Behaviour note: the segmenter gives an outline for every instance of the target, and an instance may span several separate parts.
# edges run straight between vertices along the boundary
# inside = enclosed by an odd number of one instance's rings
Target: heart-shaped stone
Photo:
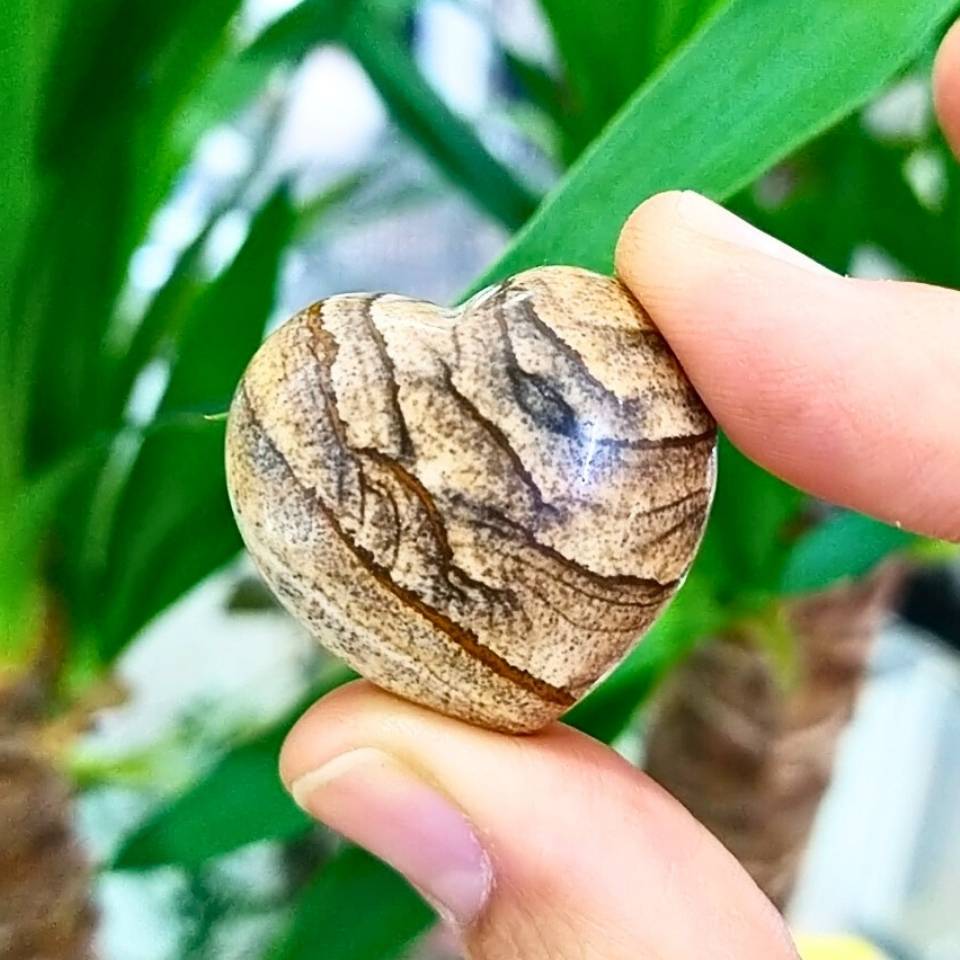
[[[680,584],[699,543],[715,482],[715,425],[645,311],[618,281],[572,267],[546,267],[525,272],[479,294],[457,311],[394,295],[353,294],[331,297],[299,313],[268,338],[250,363],[231,407],[227,443],[228,485],[239,528],[257,566],[285,606],[325,645],[368,679],[394,693],[472,722],[507,731],[534,731],[567,710],[633,647]]]

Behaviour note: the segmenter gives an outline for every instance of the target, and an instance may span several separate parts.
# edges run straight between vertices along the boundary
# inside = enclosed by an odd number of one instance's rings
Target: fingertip
[[[705,198],[689,191],[655,196],[632,213],[617,247],[617,272],[663,334],[702,399],[733,443],[761,466],[815,495],[934,536],[956,536],[958,503],[955,490],[958,456],[955,426],[945,411],[956,408],[957,342],[958,293],[920,285],[857,281],[839,276]],[[960,128],[960,28],[954,27],[941,52],[941,83]],[[891,383],[904,399],[897,403]]]
[[[935,108],[942,130],[955,155],[960,156],[960,21],[956,21],[948,31],[943,40],[936,57],[933,73],[933,91]]]
[[[288,790],[302,777],[309,774],[341,750],[341,744],[351,742],[356,735],[377,740],[381,734],[389,735],[389,727],[402,726],[408,708],[413,706],[364,680],[354,680],[335,689],[310,706],[288,732],[280,751],[279,770],[281,779]]]
[[[529,736],[512,736],[481,729],[396,698],[362,681],[341,688],[309,709],[292,730],[284,747],[281,770],[285,784],[296,784],[297,800],[310,814],[398,869],[462,930],[471,956],[481,960],[518,955],[537,960],[593,955],[619,959],[647,956],[701,957],[704,942],[723,941],[732,955],[790,957],[789,944],[778,917],[728,853],[660,788],[608,748],[559,723]],[[719,888],[727,892],[723,899],[710,894]]]
[[[364,680],[356,680],[339,687],[313,704],[291,728],[282,747],[279,763],[281,780],[287,787],[331,758],[359,743],[370,744],[414,759],[414,763],[422,766],[424,757],[432,756],[439,762],[452,755],[456,759],[460,750],[473,752],[473,768],[488,758],[492,765],[500,757],[511,762],[536,762],[531,758],[552,756],[571,762],[587,759],[584,754],[604,756],[607,751],[595,741],[562,724],[554,723],[533,734],[513,736],[482,728],[441,714],[394,695]]]
[[[694,190],[659,193],[638,206],[628,219],[621,233],[615,255],[617,273],[641,300],[671,287],[683,288],[718,274],[788,267],[817,277],[837,279],[837,275],[819,263]]]
[[[617,274],[626,285],[635,292],[647,286],[649,280],[647,268],[674,238],[682,226],[679,214],[679,206],[684,191],[673,190],[657,194],[644,201],[634,209],[621,230],[615,250],[615,266]]]

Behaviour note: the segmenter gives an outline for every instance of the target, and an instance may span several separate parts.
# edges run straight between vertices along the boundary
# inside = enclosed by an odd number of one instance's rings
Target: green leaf
[[[170,276],[154,296],[140,320],[125,338],[119,338],[111,347],[116,368],[113,404],[119,409],[124,406],[135,380],[149,361],[177,348],[183,328],[207,286],[202,274],[203,255],[211,233],[223,214],[242,198],[249,184],[245,183],[228,198],[210,213],[204,226],[193,240],[181,253]],[[350,198],[369,181],[370,173],[352,173],[338,179],[312,198],[296,215],[295,231],[290,237],[294,241],[316,227],[317,223]]]
[[[734,0],[722,6],[633,98],[586,152],[494,266],[476,283],[474,290],[526,268],[545,263],[567,263],[610,273],[617,234],[633,207],[652,194],[670,188],[692,188],[720,200],[731,195],[778,161],[858,107],[916,53],[956,4],[955,0],[857,0],[839,5],[833,0],[806,0],[786,5],[778,0]]]
[[[786,195],[775,203],[763,202],[764,184],[757,185],[735,197],[730,206],[744,218],[838,272],[849,272],[854,251],[865,243],[885,251],[912,276],[950,287],[960,283],[960,242],[957,184],[952,182],[957,165],[937,132],[919,144],[947,170],[947,196],[943,209],[925,207],[909,185],[904,169],[918,143],[884,142],[871,135],[856,115],[789,158],[778,170],[776,179]]]
[[[18,280],[27,254],[35,210],[43,196],[43,185],[34,150],[43,120],[41,93],[51,52],[63,18],[64,0],[50,0],[42,5],[30,0],[8,0],[0,6],[0,114],[3,118],[3,148],[0,152],[0,180],[4,195],[0,208],[0,289],[4,293],[0,299],[0,421],[3,425],[3,441],[0,445],[0,510],[14,501],[26,460],[29,387],[38,333],[35,315],[26,315],[17,302]]]
[[[217,412],[228,406],[239,378],[261,340],[266,323],[275,302],[277,280],[283,254],[296,226],[297,214],[290,201],[286,186],[281,186],[267,201],[252,222],[246,239],[234,260],[198,303],[194,315],[187,320],[177,346],[177,359],[159,411],[201,409]]]
[[[54,57],[57,69],[49,71],[45,102],[45,124],[41,136],[43,154],[59,163],[85,149],[88,138],[98,138],[102,124],[111,123],[116,117],[153,106],[158,96],[173,101],[180,98],[189,88],[199,69],[205,66],[228,21],[238,6],[238,0],[211,0],[201,5],[185,0],[130,5],[122,0],[90,0],[71,4],[69,18]],[[169,117],[169,104],[162,104],[162,113]]]
[[[723,0],[658,0],[650,8],[650,21],[645,32],[647,38],[644,46],[647,58],[648,72],[652,72],[659,65],[691,35],[709,13],[722,4]]]
[[[115,869],[141,869],[173,864],[190,868],[262,839],[288,839],[301,833],[309,824],[279,785],[276,771],[277,755],[286,730],[301,710],[300,706],[280,728],[232,751],[201,781],[143,825],[126,843],[113,864]],[[384,960],[401,956],[413,940],[428,928],[433,916],[409,887],[389,869],[363,852],[347,847],[320,870],[298,905],[294,921],[271,956],[272,960],[305,960],[321,954],[325,960]],[[620,734],[669,668],[691,649],[695,640],[715,628],[721,615],[711,605],[704,587],[691,579],[671,607],[631,656],[597,691],[565,717],[566,721],[607,742]]]
[[[220,123],[232,118],[265,90],[271,77],[279,68],[297,64],[319,45],[335,40],[353,0],[305,0],[269,25],[249,45],[216,63],[189,99],[176,127],[177,138],[188,144],[195,142],[202,133]]]
[[[531,102],[541,110],[556,123],[562,125],[564,121],[566,110],[564,93],[557,79],[541,66],[518,55],[510,50],[505,50],[504,56],[509,69]]]
[[[252,63],[298,62],[316,45],[334,40],[344,43],[359,61],[390,110],[393,120],[452,182],[464,190],[479,207],[511,229],[525,222],[537,205],[537,198],[486,148],[468,123],[454,113],[425,80],[400,34],[402,5],[363,0],[305,0],[269,26],[242,55],[243,60]]]
[[[541,0],[565,69],[569,106],[564,126],[576,152],[589,142],[644,78],[647,64],[638,51],[651,20],[651,4],[625,0],[612,0],[600,5],[571,0]]]
[[[390,960],[403,956],[416,938],[426,931],[435,920],[433,913],[401,877],[364,851],[347,846],[322,867],[301,897],[291,926],[268,956],[272,960]]]
[[[371,8],[358,0],[344,30],[343,39],[365,70],[390,110],[392,118],[405,133],[418,143],[432,161],[482,209],[511,229],[518,227],[532,214],[537,202],[531,191],[517,180],[508,168],[490,154],[469,125],[448,107],[422,76],[404,42]]]
[[[218,856],[228,853],[250,843],[269,839],[278,840],[296,837],[309,829],[310,821],[291,799],[281,784],[277,770],[279,751],[288,726],[232,750],[197,784],[151,817],[123,844],[113,861],[112,869],[143,869],[166,865],[195,868]]]
[[[86,597],[74,598],[77,618],[85,633],[92,634],[99,660],[105,664],[115,658],[145,625],[196,584],[236,556],[242,546],[226,496],[223,463],[224,424],[192,421],[172,424],[147,436],[118,500],[100,580],[102,585]]]
[[[41,613],[42,595],[39,573],[43,554],[46,549],[45,534],[53,516],[71,487],[98,462],[99,448],[89,447],[72,453],[24,483],[14,496],[0,500],[0,528],[3,532],[2,550],[0,554],[0,666],[31,652],[37,637],[38,619]]]
[[[264,205],[252,222],[247,237],[234,260],[198,303],[194,315],[187,320],[177,346],[177,359],[159,411],[207,408],[215,412],[227,408],[243,371],[260,342],[276,297],[277,279],[283,254],[296,226],[297,214],[291,203],[285,186],[281,186]]]
[[[868,137],[854,116],[795,153],[781,164],[770,179],[786,185],[785,196],[770,204],[763,195],[769,185],[761,181],[731,200],[730,207],[739,215],[838,272],[848,272],[855,249],[871,237],[868,222],[872,208],[877,206],[873,168],[863,160]]]
[[[240,0],[138,5],[132,12],[121,0],[96,0],[73,3],[47,75],[42,129],[38,132],[47,177],[32,227],[33,255],[21,273],[22,289],[15,307],[27,318],[34,362],[24,389],[30,401],[30,466],[42,466],[100,429],[115,426],[120,412],[106,403],[112,379],[104,374],[108,356],[102,347],[131,256],[159,202],[163,199],[184,156],[171,146],[173,122],[186,95],[224,43],[229,20]],[[57,532],[69,539],[67,524]]]
[[[4,241],[0,248],[0,289],[5,291],[4,301],[8,301],[27,229],[31,207],[36,198],[38,185],[34,149],[42,119],[40,96],[51,46],[55,40],[63,3],[36,4],[33,0],[8,0],[0,8],[0,107],[4,121],[4,149],[0,154],[0,181],[4,186],[4,201],[0,208],[0,224]]]
[[[156,293],[128,339],[110,346],[115,367],[110,373],[113,377],[112,394],[108,402],[113,409],[120,410],[124,408],[136,379],[148,362],[156,356],[163,342],[175,343],[180,333],[182,324],[194,307],[205,286],[200,273],[202,254],[217,219],[214,214],[197,236],[181,253],[169,277]]]
[[[609,0],[602,4],[584,3],[580,0],[541,0],[565,68],[568,90],[568,108],[559,120],[570,138],[572,155],[578,153],[599,131],[647,76],[693,29],[714,0],[649,0],[641,4],[633,0]]]
[[[290,728],[312,702],[355,676],[344,668],[338,668],[316,686],[312,693],[270,729],[257,737],[230,750],[203,776],[183,793],[155,812],[128,837],[113,859],[112,868],[137,870],[169,865],[192,869],[249,844],[265,840],[282,840],[298,836],[310,829],[312,823],[290,798],[279,779],[278,760],[281,746]]]
[[[249,63],[267,63],[274,65],[286,62],[299,62],[316,46],[334,39],[339,35],[354,0],[303,0],[268,26],[241,55],[242,60]]]
[[[241,547],[227,498],[223,462],[223,423],[189,421],[147,435],[118,502],[97,589],[86,591],[94,603],[86,605],[86,619],[97,635],[101,657],[109,661],[145,623],[202,578],[229,560]],[[282,187],[259,212],[241,249],[230,266],[199,299],[184,324],[177,357],[159,411],[161,415],[183,411],[215,413],[226,409],[243,369],[258,346],[273,304],[281,256],[296,225],[295,213]]]
[[[36,339],[29,394],[31,407],[30,464],[33,469],[44,466],[94,433],[100,427],[98,394],[104,385],[102,375],[102,345],[131,251],[125,240],[123,225],[132,222],[134,185],[133,136],[128,125],[117,118],[99,123],[97,137],[86,140],[86,148],[71,158],[68,169],[52,174],[35,225],[30,268],[26,268],[19,310],[30,319],[31,333]]]
[[[800,538],[790,551],[782,577],[782,590],[786,593],[801,593],[822,589],[837,581],[863,576],[889,556],[918,542],[920,538],[916,535],[854,512],[840,511]]]
[[[960,284],[960,229],[957,222],[960,209],[960,180],[955,159],[938,132],[924,145],[931,157],[939,160],[946,172],[947,193],[942,209],[928,209],[922,205],[908,183],[904,171],[912,150],[909,146],[883,144],[869,137],[863,136],[862,161],[860,168],[851,171],[851,175],[866,185],[863,216],[865,238],[888,253],[911,275],[924,281],[953,287]]]

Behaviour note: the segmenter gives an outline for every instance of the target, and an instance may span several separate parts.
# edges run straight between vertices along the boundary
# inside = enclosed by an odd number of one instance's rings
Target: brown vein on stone
[[[651,546],[662,543],[691,523],[697,521],[698,517],[696,513],[687,513],[679,520],[665,530],[660,532],[645,542],[645,546]]]
[[[675,500],[648,509],[631,516],[635,519],[649,518],[683,506],[692,501],[701,498],[706,499],[709,495],[710,491],[710,487],[699,487],[694,490],[682,496]]]
[[[386,387],[394,413],[394,422],[400,437],[400,457],[411,458],[414,454],[413,446],[400,402],[396,367],[388,349],[385,337],[377,325],[373,315],[373,306],[385,295],[381,294],[368,298],[364,303],[360,313],[365,326],[386,369],[388,382]]]
[[[511,281],[505,281],[495,298],[495,315],[511,358],[518,369],[524,372],[517,360],[510,335],[507,315],[512,312],[521,313],[523,320],[536,330],[573,364],[579,375],[603,394],[619,405],[621,400],[591,372],[585,358],[539,315],[531,300],[532,292],[525,289],[511,287]],[[693,447],[715,439],[717,430],[712,427],[698,434],[687,434],[657,438],[626,438],[604,437],[596,438],[591,442],[597,446],[621,449],[653,449]],[[644,330],[638,327],[635,331],[623,330],[627,334],[635,334],[642,339],[646,334],[650,341],[660,346],[663,342],[660,334],[654,330]],[[511,291],[520,293],[515,302],[509,304],[507,297]]]
[[[625,627],[615,627],[586,624],[575,620],[565,612],[563,608],[549,599],[527,580],[522,580],[527,591],[539,600],[541,604],[572,626],[581,631],[590,631],[606,634],[624,634],[637,633],[650,618],[649,614],[638,617],[637,622]],[[647,610],[658,606],[663,602],[662,598],[646,606]],[[601,602],[606,602],[604,598],[595,598]],[[575,587],[570,587],[580,593],[584,593]],[[531,569],[538,570],[535,566],[529,565]]]
[[[387,487],[367,478],[365,473],[361,470],[361,488],[368,484],[373,491],[383,496],[388,503],[393,516],[393,527],[396,533],[393,539],[391,560],[387,566],[390,570],[395,566],[402,541],[402,527],[398,505],[392,491]]]
[[[499,301],[496,314],[505,338],[510,342],[510,337],[506,316],[507,312],[519,314],[521,319],[537,331],[569,361],[573,364],[579,375],[604,395],[619,403],[618,399],[610,389],[594,376],[589,369],[583,356],[560,336],[558,332],[541,318],[531,301],[533,292],[524,288],[516,287],[509,280],[504,282],[498,297]],[[518,294],[513,302],[507,302],[507,298],[510,293]]]
[[[308,313],[308,328],[311,334],[311,339],[308,343],[308,348],[315,361],[319,387],[324,399],[325,411],[339,445],[341,457],[345,463],[356,466],[346,434],[346,429],[340,416],[338,404],[330,372],[338,350],[336,339],[323,325],[323,312],[326,301],[322,301],[315,314],[313,310]],[[342,495],[345,470],[339,462],[336,466],[337,496],[338,502],[342,502]],[[362,482],[358,484],[361,498],[359,514],[362,520],[365,514],[365,492]],[[318,344],[325,356],[318,353]]]
[[[706,444],[712,444],[716,438],[716,428],[712,427],[704,431],[694,434],[685,434],[655,438],[637,438],[633,439],[608,437],[604,438],[597,438],[593,441],[597,446],[641,450],[678,449],[689,449]]]
[[[646,610],[659,606],[663,601],[662,594],[641,600],[628,600],[621,597],[613,597],[592,593],[579,584],[573,583],[559,576],[555,570],[549,570],[536,564],[528,557],[518,555],[514,558],[517,563],[529,568],[543,577],[580,595],[589,600],[612,606],[641,609]],[[494,525],[480,523],[480,525],[501,533]]]
[[[620,586],[641,589],[648,589],[661,592],[668,591],[678,584],[676,580],[663,583],[653,578],[643,578],[625,574],[608,576],[597,572],[581,564],[552,547],[537,539],[532,532],[496,508],[488,505],[473,505],[471,508],[476,524],[503,534],[505,529],[516,535],[518,539],[536,552],[547,557],[566,569],[602,587]]]
[[[416,475],[401,464],[375,448],[363,448],[357,453],[368,457],[388,472],[402,488],[419,502],[425,512],[438,550],[441,567],[448,585],[463,596],[462,588],[450,581],[450,575],[455,574],[468,586],[489,597],[507,598],[509,591],[500,590],[473,578],[455,562],[453,550],[449,542],[446,524],[433,496]]]
[[[506,455],[514,472],[528,490],[538,511],[546,511],[557,512],[557,508],[545,500],[539,486],[525,465],[502,428],[485,416],[474,403],[459,390],[455,384],[450,369],[441,362],[445,383],[450,393],[467,416],[483,429],[500,451]]]
[[[437,628],[468,654],[498,675],[547,702],[566,707],[572,705],[576,698],[567,690],[555,686],[511,663],[481,642],[475,633],[424,602],[417,594],[394,581],[389,570],[378,563],[371,552],[351,538],[339,523],[333,510],[319,497],[315,488],[304,483],[297,475],[285,454],[277,446],[256,413],[243,382],[240,389],[251,423],[274,453],[293,483],[321,512],[331,530],[357,561],[380,585],[405,605]]]

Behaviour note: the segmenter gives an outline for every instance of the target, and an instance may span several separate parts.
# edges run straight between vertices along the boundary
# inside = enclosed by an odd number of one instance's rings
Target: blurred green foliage
[[[633,206],[657,190],[679,187],[703,190],[833,268],[844,271],[863,247],[884,251],[910,276],[960,285],[960,183],[933,127],[881,137],[865,123],[860,109],[897,77],[926,79],[930,52],[955,0],[611,0],[606,4],[541,0],[559,57],[556,72],[505,48],[499,53],[526,100],[555,131],[558,165],[571,168],[541,204],[527,181],[487,147],[475,127],[445,103],[420,72],[408,32],[418,4],[383,0],[303,0],[248,44],[234,27],[239,0],[128,4],[118,0],[7,0],[0,14],[2,122],[0,244],[0,662],[14,665],[30,656],[50,597],[64,611],[69,634],[64,676],[97,676],[150,620],[240,551],[223,483],[222,426],[202,415],[222,410],[272,311],[283,258],[310,222],[333,215],[363,181],[363,170],[311,201],[294,202],[285,183],[262,185],[260,164],[212,210],[162,286],[131,314],[123,299],[131,259],[206,130],[256,103],[277,71],[291,71],[316,47],[334,43],[351,52],[377,89],[396,125],[451,184],[516,237],[474,288],[527,266],[556,261],[610,270],[616,232]],[[852,513],[815,513],[801,494],[760,470],[724,442],[718,494],[706,540],[686,586],[666,616],[626,662],[570,715],[570,722],[607,741],[619,736],[660,678],[700,639],[742,617],[761,617],[784,596],[862,574],[912,538]],[[111,869],[175,865],[196,876],[217,858],[265,839],[296,843],[313,829],[277,785],[274,758],[292,716],[233,750],[128,837]],[[346,847],[320,860],[290,895],[295,903],[269,956],[377,960],[398,957],[431,922],[431,914],[401,880],[364,854]],[[212,273],[203,261],[209,235],[234,208],[252,213],[246,238],[228,264]],[[160,364],[167,375],[162,395],[147,419],[131,420],[131,397],[144,372]],[[909,174],[918,157],[937,173],[933,190]]]

